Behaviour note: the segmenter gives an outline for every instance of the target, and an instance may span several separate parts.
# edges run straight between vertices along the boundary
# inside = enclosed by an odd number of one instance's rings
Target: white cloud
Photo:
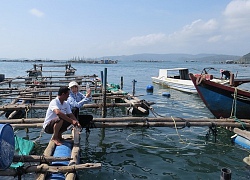
[[[250,15],[250,1],[248,0],[234,0],[232,1],[227,5],[225,10],[224,13],[225,16],[232,17],[232,18],[245,16],[246,14]]]
[[[44,13],[40,11],[35,8],[31,9],[29,12],[33,15],[39,17],[43,17],[44,15]]]
[[[140,36],[134,36],[129,39],[122,42],[123,43],[117,42],[109,43],[109,49],[112,49],[114,53],[131,52],[139,53],[140,52],[153,52],[158,53],[177,52],[196,53],[207,52],[219,53],[224,52],[231,53],[236,50],[238,54],[245,51],[247,51],[243,49],[238,50],[234,47],[238,45],[236,44],[242,43],[244,39],[249,39],[249,35],[250,25],[249,26],[250,18],[250,0],[233,0],[227,5],[225,9],[222,13],[223,16],[212,19],[206,20],[199,19],[195,20],[184,26],[180,29],[170,34],[158,33],[154,33],[146,35]],[[248,48],[248,41],[245,41],[246,45],[243,47]],[[108,47],[102,47],[104,49]],[[110,51],[107,48],[106,51]]]
[[[188,25],[186,25],[179,31],[177,31],[169,35],[169,40],[174,41],[180,42],[183,41],[190,41],[195,40],[208,39],[212,36],[215,36],[216,32],[217,34],[218,28],[219,28],[218,23],[215,19],[211,19],[207,21],[204,22],[203,20],[199,19],[192,22]]]
[[[208,39],[208,42],[219,42],[221,40],[222,36],[220,35],[215,35],[217,36],[213,36]]]
[[[223,13],[223,14],[225,18],[226,26],[224,26],[228,29],[236,29],[241,28],[241,30],[249,30],[250,28],[249,24],[250,20],[250,0],[234,0],[228,4],[225,9]]]
[[[165,34],[161,33],[157,33],[159,34],[150,34],[143,36],[132,37],[132,38],[126,41],[124,41],[124,44],[131,46],[146,46],[155,44],[161,42],[166,38]]]

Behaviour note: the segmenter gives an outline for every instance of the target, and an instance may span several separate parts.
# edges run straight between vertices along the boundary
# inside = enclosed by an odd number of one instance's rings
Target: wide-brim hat
[[[75,86],[79,87],[78,83],[74,81],[73,81],[71,82],[70,82],[68,87],[70,88],[74,86]]]

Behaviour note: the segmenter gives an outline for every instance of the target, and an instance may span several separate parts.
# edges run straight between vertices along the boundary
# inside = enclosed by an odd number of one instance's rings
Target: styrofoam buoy
[[[11,164],[13,160],[15,149],[15,143],[14,132],[12,126],[8,124],[0,124],[0,170],[4,170],[8,168]]]
[[[170,97],[170,93],[168,92],[164,92],[163,91],[162,96],[169,97]]]

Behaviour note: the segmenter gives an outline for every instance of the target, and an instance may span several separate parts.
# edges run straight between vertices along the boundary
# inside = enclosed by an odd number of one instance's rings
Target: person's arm
[[[69,118],[73,119],[73,124],[72,122],[73,125],[78,127],[81,128],[81,126],[79,122],[76,118],[73,113],[69,113],[71,114],[68,114]]]
[[[92,97],[91,96],[89,97],[84,96],[83,94],[78,92],[76,96],[77,96],[78,99],[82,99],[78,102],[77,103],[76,98],[70,95],[68,98],[67,102],[69,103],[71,107],[74,107],[81,108],[83,105],[92,101]]]
[[[62,112],[58,109],[54,109],[53,111],[57,114],[58,117],[74,125],[75,126],[81,127],[81,126],[74,115],[72,114],[74,113],[71,113],[67,115]]]
[[[71,107],[75,107],[80,108],[79,103],[79,101],[78,103],[75,96],[74,98],[74,96],[70,94],[70,95],[67,100],[68,104],[69,103]]]
[[[77,119],[75,118],[74,120],[73,118],[68,116],[69,115],[64,114],[63,112],[58,109],[54,109],[53,111],[55,112],[58,117],[62,119],[67,121],[68,122],[72,124],[75,123],[73,121]]]
[[[92,101],[92,98],[91,93],[87,93],[85,97],[82,93],[80,93],[81,99],[81,101],[79,103],[79,107],[82,107],[83,105],[88,103]]]

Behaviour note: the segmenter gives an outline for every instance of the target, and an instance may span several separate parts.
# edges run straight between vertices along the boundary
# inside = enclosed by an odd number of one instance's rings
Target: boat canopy
[[[189,80],[189,72],[188,68],[175,68],[171,69],[159,69],[159,77],[172,77],[178,79]]]

